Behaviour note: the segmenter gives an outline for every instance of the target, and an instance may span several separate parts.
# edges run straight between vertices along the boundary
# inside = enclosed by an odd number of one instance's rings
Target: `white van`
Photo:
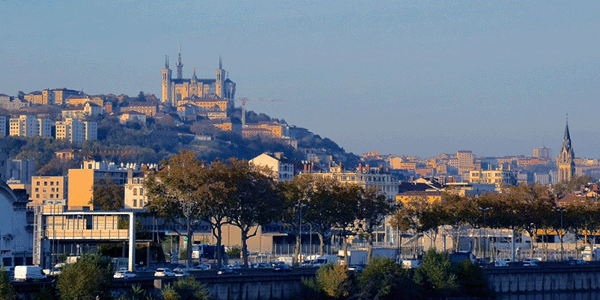
[[[46,279],[46,275],[43,272],[42,268],[38,266],[15,266],[14,273],[14,279],[18,281],[35,280],[39,280]]]

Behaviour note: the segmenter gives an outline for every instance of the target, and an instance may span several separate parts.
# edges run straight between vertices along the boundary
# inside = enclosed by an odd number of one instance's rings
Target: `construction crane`
[[[245,120],[246,116],[246,112],[245,105],[247,101],[258,102],[280,102],[287,101],[283,99],[271,98],[255,98],[241,97],[233,100],[236,101],[241,101],[242,103],[242,110],[241,114],[242,120],[242,126],[245,126],[246,124]]]

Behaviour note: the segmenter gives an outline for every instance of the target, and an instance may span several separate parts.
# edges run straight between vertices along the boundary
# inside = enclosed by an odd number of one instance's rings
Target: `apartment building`
[[[66,121],[60,121],[56,122],[56,139],[64,139],[68,140],[73,143],[77,144],[81,144],[86,140],[97,140],[97,124],[94,122],[80,121],[74,118],[66,118]]]
[[[33,176],[31,179],[31,191],[29,199],[30,200],[30,204],[35,206],[43,204],[44,201],[47,200],[67,199],[68,181],[67,176]]]
[[[118,166],[113,163],[90,161],[84,161],[81,169],[69,169],[68,176],[68,183],[69,183],[67,204],[69,209],[94,209],[92,204],[93,196],[93,189],[94,185],[98,180],[105,179],[110,179],[117,185],[123,186],[127,183],[128,173],[128,169],[132,169],[135,172],[141,172],[140,167],[136,165]]]
[[[504,165],[500,165],[499,167],[494,170],[489,170],[485,171],[479,170],[470,172],[470,178],[469,182],[475,184],[494,184],[498,188],[509,185],[517,185],[518,181],[516,172],[511,170],[509,165],[505,169]]]
[[[33,137],[38,136],[47,137],[51,137],[51,133],[52,121],[48,119],[42,118],[38,118],[32,115],[21,115],[15,118],[10,118],[10,130],[9,134],[12,136],[27,137]]]
[[[134,172],[133,169],[128,169],[127,183],[125,184],[124,207],[125,209],[142,210],[148,202],[147,193],[146,195],[144,184],[144,176],[142,172]]]
[[[278,152],[273,154],[264,153],[250,160],[249,163],[255,166],[261,167],[265,167],[270,169],[272,173],[267,175],[274,177],[272,178],[277,182],[284,182],[292,180],[294,176],[294,164],[290,161],[285,158],[281,152]]]

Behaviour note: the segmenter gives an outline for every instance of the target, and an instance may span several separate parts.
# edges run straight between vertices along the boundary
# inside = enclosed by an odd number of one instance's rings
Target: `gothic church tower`
[[[575,155],[571,144],[571,140],[568,125],[568,119],[567,121],[563,141],[559,156],[557,159],[558,173],[558,181],[563,182],[570,181],[574,177],[575,171],[575,165],[574,161]]]

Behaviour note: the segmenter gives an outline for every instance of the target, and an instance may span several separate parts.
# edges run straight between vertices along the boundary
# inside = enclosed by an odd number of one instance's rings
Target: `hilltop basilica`
[[[179,52],[178,61],[176,65],[177,71],[177,77],[172,79],[172,72],[169,68],[169,60],[167,55],[165,59],[165,66],[162,70],[162,102],[174,106],[178,106],[178,101],[188,99],[201,98],[234,99],[236,86],[235,83],[228,78],[227,73],[222,67],[222,61],[219,57],[219,65],[215,72],[215,79],[197,79],[195,67],[192,77],[188,79],[182,78],[183,70],[183,64],[181,58],[181,46]]]

